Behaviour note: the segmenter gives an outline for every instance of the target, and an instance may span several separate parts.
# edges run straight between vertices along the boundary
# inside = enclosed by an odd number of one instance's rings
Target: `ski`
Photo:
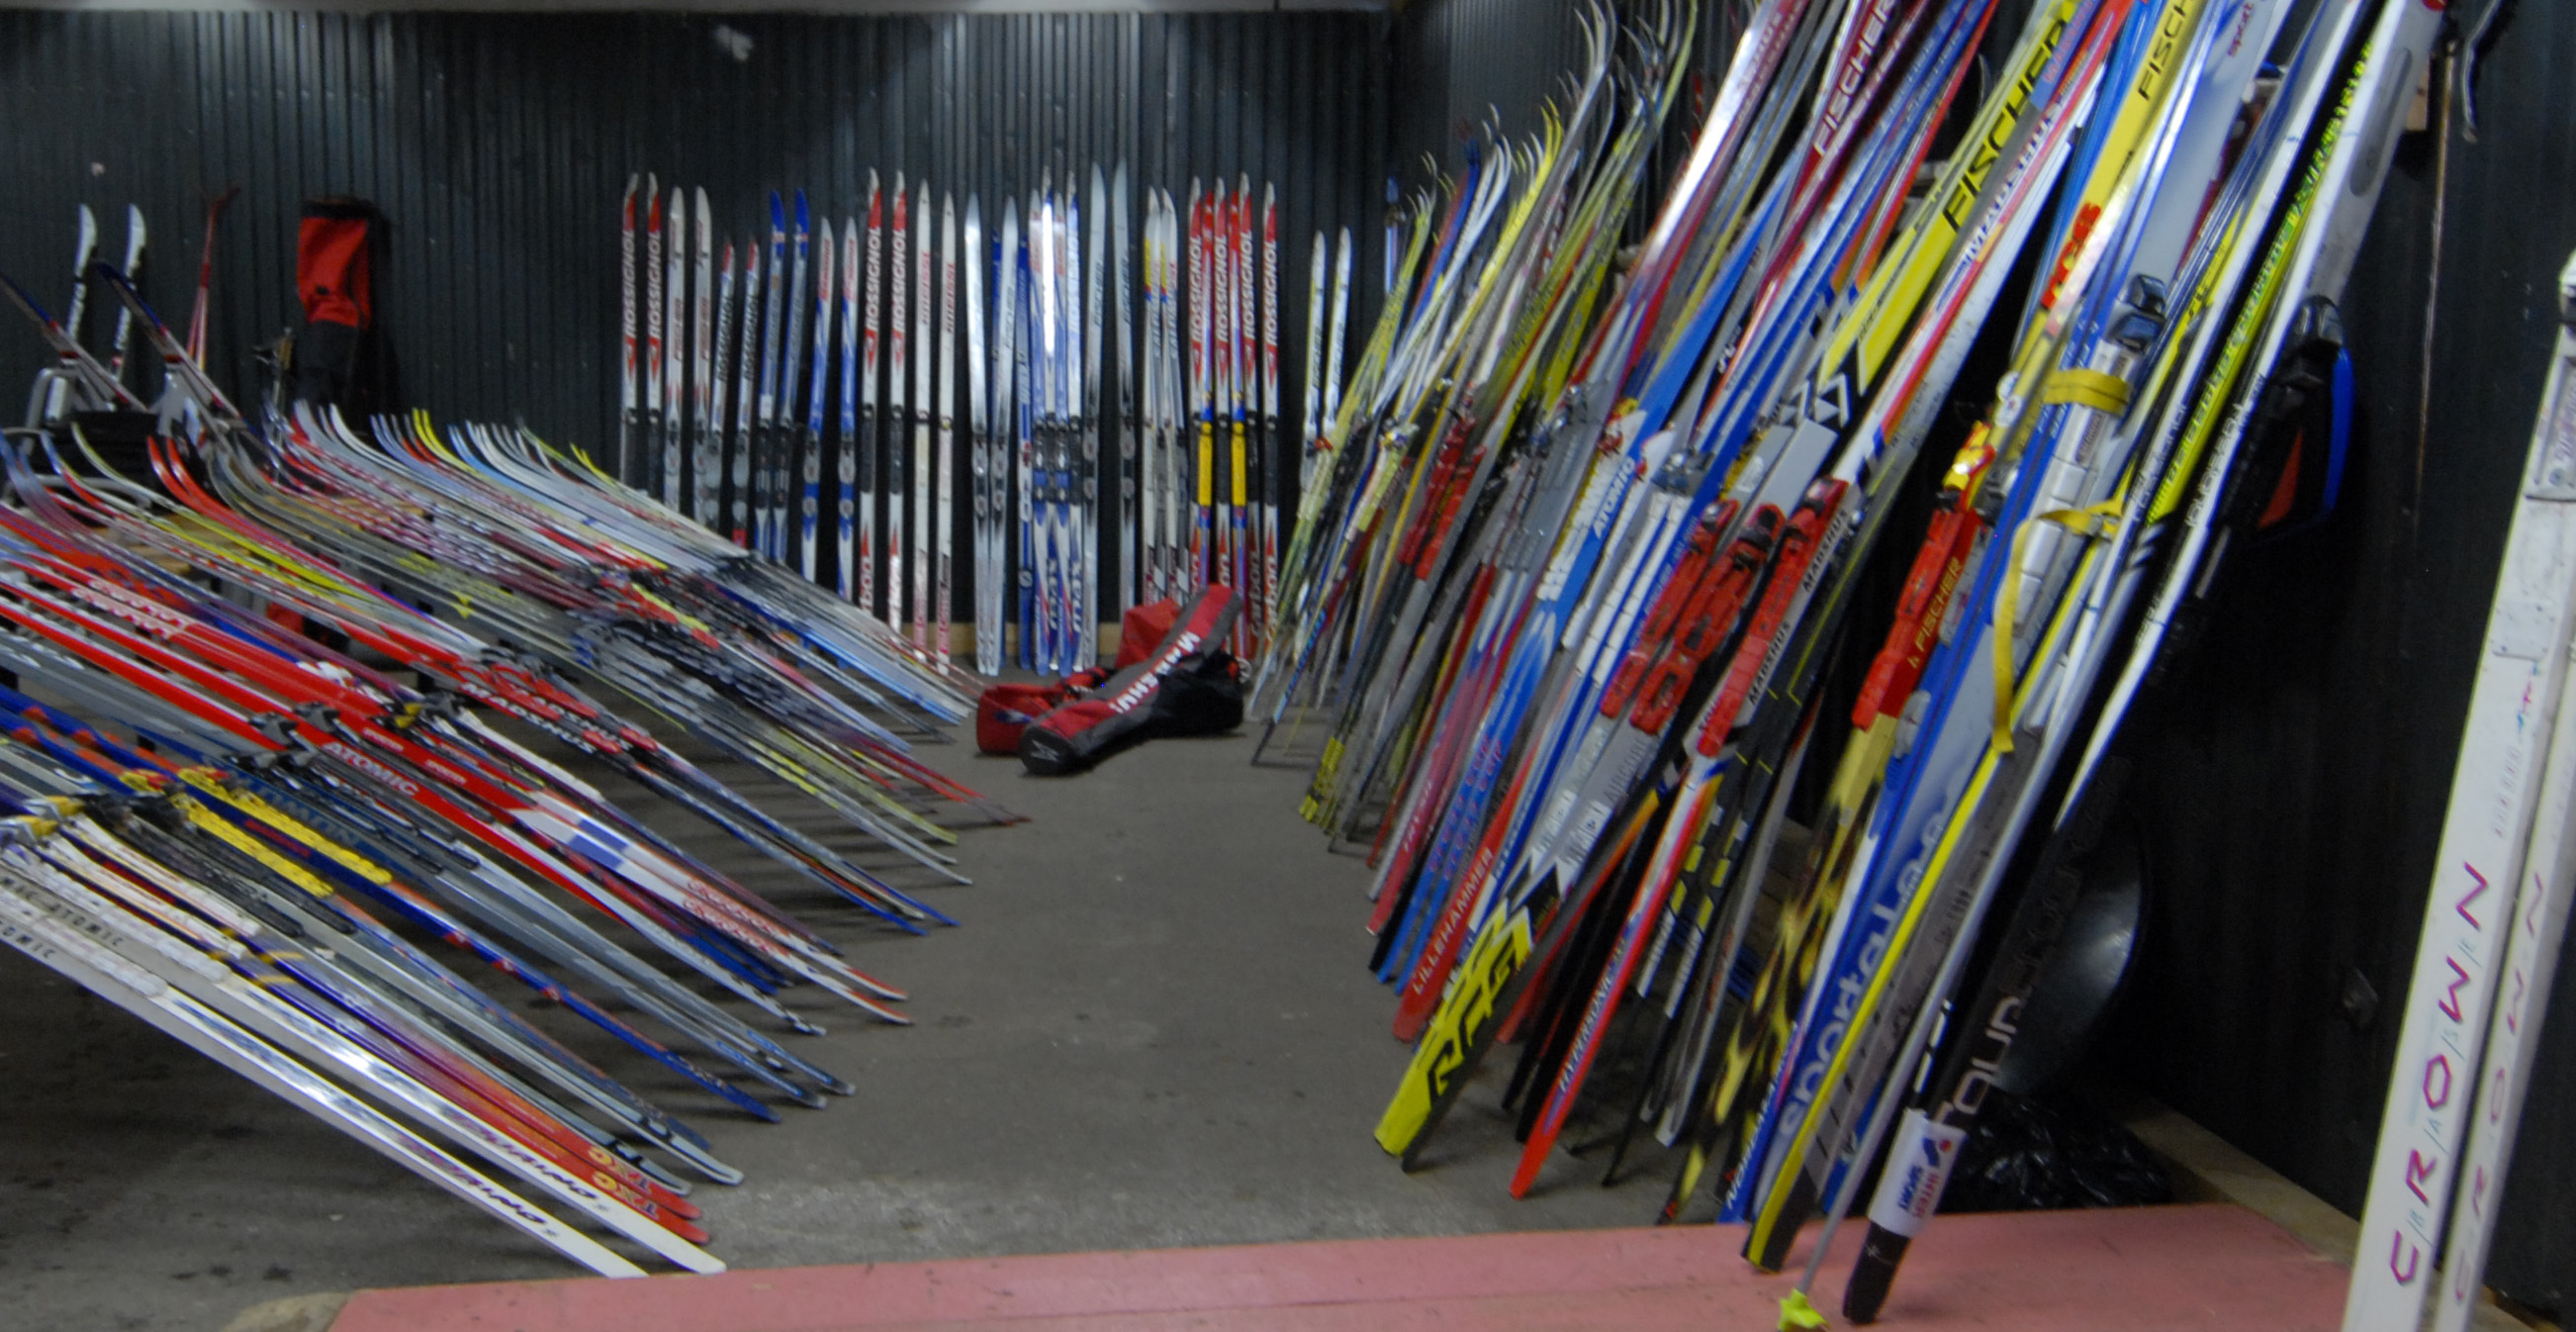
[[[667,235],[664,297],[667,301],[661,350],[663,358],[659,403],[658,493],[665,507],[679,513],[683,506],[683,457],[685,426],[686,376],[689,360],[688,315],[688,205],[683,191],[675,185],[664,216]]]
[[[1114,321],[1114,344],[1116,380],[1118,579],[1117,610],[1121,617],[1144,596],[1140,549],[1140,423],[1134,384],[1134,341],[1131,320],[1130,259],[1130,193],[1127,163],[1117,163],[1111,180],[1109,262],[1112,273],[1108,302]]]
[[[939,237],[927,182],[916,182],[914,215],[917,225],[913,255],[914,305],[911,314],[913,370],[911,423],[913,443],[910,478],[916,520],[912,554],[910,640],[914,650],[926,660],[935,658],[942,650],[930,640],[937,611],[932,596],[935,567],[934,549],[943,518],[935,504],[937,476],[933,457],[936,404],[933,396],[936,366],[943,358],[934,333],[935,269]]]
[[[726,518],[724,506],[728,441],[736,438],[732,414],[749,410],[735,402],[737,301],[736,246],[728,237],[717,265],[715,326],[712,356],[707,368],[709,408],[697,455],[696,490],[698,502],[694,516],[711,532],[724,532]]]
[[[1211,213],[1194,179],[1188,220],[1190,337],[1188,351],[1189,406],[1197,422],[1197,447],[1192,475],[1195,495],[1189,552],[1192,589],[1202,588],[1217,582],[1215,563],[1214,476],[1215,388],[1212,352],[1215,329]]]
[[[70,296],[61,330],[72,344],[79,345],[85,316],[88,291],[87,273],[94,259],[98,237],[97,221],[91,209],[85,204],[78,206],[76,217],[76,239]],[[41,405],[35,419],[40,423],[49,424],[64,420],[74,382],[56,367],[50,367],[40,375],[35,396]]]
[[[1009,417],[1015,462],[1013,491],[1017,523],[1013,585],[1016,595],[1016,664],[1023,670],[1036,670],[1039,658],[1036,578],[1039,534],[1036,501],[1036,392],[1031,372],[1037,331],[1032,322],[1035,302],[1030,255],[1039,216],[1033,205],[1026,213],[1028,234],[1020,234],[1021,207],[1015,199],[1006,213],[1002,261],[1006,274],[1000,318],[1003,344],[1008,350],[1008,375],[1014,408]]]
[[[2511,935],[2493,985],[2493,1003],[2476,1078],[2474,1110],[2451,1201],[2433,1324],[2437,1332],[2463,1332],[2477,1315],[2500,1199],[2528,1096],[2545,1012],[2562,946],[2576,865],[2576,838],[2570,836],[2569,819],[2576,806],[2576,704],[2569,700],[2570,683],[2564,670],[2520,874],[2507,923]],[[2576,258],[2571,258],[2560,277],[2561,324],[2541,402],[2523,498],[2507,542],[2508,553],[2522,553],[2526,521],[2538,538],[2551,516],[2542,506],[2559,508],[2576,499],[2576,369]],[[2525,675],[2532,667],[2515,654],[2498,624],[2491,623],[2488,638],[2494,649],[2480,666],[2480,686],[2491,670]],[[2526,608],[2570,595],[2561,577],[2535,586]],[[2502,581],[2491,622],[2512,613],[2505,598],[2520,589]],[[2464,746],[2459,766],[2463,776],[2471,769],[2472,753]],[[2523,573],[2508,555],[2506,581]],[[2472,723],[2483,720],[2473,702]]]
[[[901,634],[914,622],[908,615],[918,613],[919,599],[906,599],[910,585],[906,580],[907,514],[912,499],[906,442],[911,423],[909,366],[911,309],[906,297],[913,262],[908,222],[912,206],[900,171],[894,181],[887,257],[891,274],[885,317],[888,343],[887,405],[883,435],[887,521],[885,548],[885,622]]]
[[[822,223],[815,249],[814,321],[810,355],[811,376],[801,455],[801,480],[796,547],[800,574],[809,582],[816,581],[822,536],[820,529],[823,474],[823,451],[829,401],[837,242],[828,216]]]
[[[841,231],[839,337],[839,446],[836,452],[836,590],[840,598],[866,607],[869,583],[859,570],[858,517],[860,490],[858,454],[862,447],[859,416],[861,361],[861,238],[856,219],[845,215]],[[873,346],[869,347],[868,368],[873,369]]]
[[[749,550],[756,556],[767,558],[775,505],[771,457],[777,448],[782,418],[781,367],[788,354],[781,341],[786,306],[801,297],[800,289],[787,283],[788,233],[784,200],[773,190],[768,199],[770,221],[762,301],[762,335],[759,365],[758,415],[747,458],[749,473]]]
[[[240,186],[228,186],[208,201],[205,211],[198,280],[184,346],[190,359],[200,364],[206,364],[216,235],[221,217],[240,192]],[[622,241],[622,298],[626,308],[621,330],[626,344],[626,358],[631,364],[635,334],[632,236]],[[624,438],[621,434],[620,467],[625,463]],[[626,231],[633,231],[631,213],[626,223]],[[634,190],[634,180],[630,176],[629,193]]]
[[[643,370],[636,438],[638,447],[630,459],[634,469],[623,478],[640,487],[649,487],[662,427],[663,379],[665,371],[663,344],[667,311],[664,298],[664,205],[654,176],[646,175],[645,280],[643,319]]]
[[[938,329],[939,362],[936,419],[936,484],[934,498],[936,561],[933,595],[934,614],[933,659],[946,664],[954,658],[952,568],[954,532],[954,478],[956,466],[957,338],[958,220],[952,194],[943,193],[941,203],[939,324]]]
[[[1165,549],[1169,530],[1165,514],[1170,486],[1166,458],[1170,443],[1165,418],[1162,371],[1164,352],[1163,308],[1168,296],[1163,281],[1163,217],[1160,190],[1148,186],[1145,195],[1140,244],[1140,269],[1142,342],[1138,365],[1141,380],[1140,417],[1136,427],[1139,438],[1138,546],[1140,565],[1135,582],[1138,598],[1150,603],[1171,595]]]
[[[804,419],[796,410],[809,356],[806,340],[807,280],[812,254],[811,218],[807,198],[801,189],[794,192],[793,229],[790,240],[790,259],[782,298],[785,304],[775,436],[765,461],[768,475],[764,485],[768,506],[761,555],[774,563],[787,563],[797,534],[791,531],[791,515],[799,513],[790,461],[800,453],[798,425]]]
[[[1101,440],[1108,427],[1104,417],[1104,307],[1106,295],[1108,209],[1102,173],[1096,161],[1090,168],[1087,194],[1079,208],[1072,205],[1073,191],[1068,187],[1068,237],[1076,247],[1066,266],[1069,280],[1079,275],[1081,299],[1067,304],[1068,319],[1080,311],[1080,388],[1073,401],[1080,415],[1081,457],[1075,525],[1076,559],[1075,668],[1087,669],[1098,664],[1097,635],[1104,607],[1099,595],[1103,551],[1115,543],[1103,537],[1104,527],[1115,527],[1119,505],[1116,490],[1114,443],[1106,460]],[[1104,486],[1104,460],[1112,469]]]
[[[148,229],[140,207],[129,204],[127,211],[128,241],[119,269],[127,283],[139,287],[148,243]],[[107,363],[111,375],[122,384],[134,329],[133,310],[120,307]]]
[[[1029,238],[1031,291],[1030,382],[1038,404],[1035,443],[1038,502],[1034,592],[1037,635],[1036,670],[1058,677],[1073,669],[1065,640],[1070,631],[1064,587],[1071,562],[1066,558],[1068,450],[1065,443],[1064,390],[1066,355],[1063,276],[1061,272],[1063,231],[1051,181],[1043,184],[1032,208]]]
[[[736,548],[748,548],[753,484],[752,462],[757,436],[757,401],[762,278],[762,245],[756,236],[743,245],[740,290],[739,333],[733,397],[734,425],[727,466],[729,524],[724,528]]]
[[[884,427],[879,401],[883,261],[886,238],[879,181],[873,169],[869,176],[864,290],[862,294],[863,325],[859,391],[863,416],[860,433],[853,434],[845,448],[856,454],[858,487],[856,597],[860,610],[894,623],[895,613],[890,600],[882,605],[877,595],[879,558],[877,514],[888,505],[887,487],[881,483],[879,469]]]
[[[967,431],[972,517],[972,618],[977,673],[988,677],[999,675],[1003,643],[998,589],[1002,578],[998,521],[1002,506],[994,493],[997,473],[991,427],[994,414],[990,409],[984,287],[987,253],[978,195],[968,195],[961,255],[964,309],[967,382]]]
[[[1260,274],[1260,393],[1254,501],[1258,504],[1254,558],[1250,560],[1253,610],[1244,631],[1247,658],[1259,660],[1269,643],[1276,606],[1279,559],[1278,527],[1283,479],[1279,463],[1294,455],[1280,433],[1282,420],[1279,373],[1279,222],[1275,188],[1265,182],[1261,217]]]
[[[716,522],[716,483],[720,467],[720,443],[715,422],[717,397],[716,376],[720,357],[714,342],[717,296],[714,268],[714,242],[709,201],[704,187],[695,189],[695,267],[692,318],[691,404],[694,453],[689,460],[688,515],[704,523]]]

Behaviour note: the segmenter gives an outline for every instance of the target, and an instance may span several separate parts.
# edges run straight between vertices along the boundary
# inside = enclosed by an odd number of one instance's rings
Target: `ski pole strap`
[[[2128,381],[2118,376],[2086,368],[2072,368],[2055,371],[2045,382],[2042,401],[2049,404],[2073,404],[2115,415],[2125,410],[2130,392]]]
[[[1995,623],[1993,745],[1996,754],[2012,752],[2011,723],[2015,703],[2014,628],[2018,622],[2017,598],[2020,580],[2015,571],[2019,568],[2028,538],[2036,523],[2045,522],[2060,527],[2081,540],[2098,540],[2113,533],[2120,517],[2120,504],[2116,497],[2091,506],[2048,511],[2022,524],[2014,534],[2012,560],[2000,583]]]

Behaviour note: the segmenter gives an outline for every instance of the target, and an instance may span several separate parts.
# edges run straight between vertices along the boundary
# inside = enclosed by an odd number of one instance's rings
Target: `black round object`
[[[2134,821],[2123,813],[2113,815],[2099,842],[2078,866],[2083,886],[2055,948],[2044,966],[2020,1017],[2019,1028],[1994,1084],[2018,1096],[2029,1096],[2049,1086],[2081,1059],[2119,994],[2129,972],[2143,916],[2147,874]]]

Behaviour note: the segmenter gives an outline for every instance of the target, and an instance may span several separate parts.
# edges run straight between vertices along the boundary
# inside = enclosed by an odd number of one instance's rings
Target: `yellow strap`
[[[1941,484],[1945,491],[1965,490],[1981,472],[1993,456],[1993,450],[1988,442],[1991,425],[1981,421],[1957,452]]]
[[[1993,730],[1992,746],[1997,754],[2012,752],[2011,719],[2016,698],[2013,646],[2021,558],[2034,523],[2047,521],[2082,539],[2093,540],[2109,535],[2118,520],[2119,506],[2117,500],[2107,500],[2088,508],[2051,510],[2024,524],[2014,533],[2010,564],[2001,577],[1995,623]]]
[[[220,801],[251,815],[285,835],[379,885],[389,884],[394,877],[383,867],[331,839],[251,793],[228,789],[221,781],[221,775],[205,768],[183,769],[183,776],[208,799]]]
[[[2130,392],[2128,383],[2120,377],[2089,369],[2075,368],[2056,371],[2045,381],[2042,402],[2051,404],[2064,403],[2088,407],[2115,415],[2125,410]]]
[[[172,802],[193,825],[234,847],[316,898],[328,898],[335,895],[334,890],[310,873],[238,827],[190,798],[176,797]]]

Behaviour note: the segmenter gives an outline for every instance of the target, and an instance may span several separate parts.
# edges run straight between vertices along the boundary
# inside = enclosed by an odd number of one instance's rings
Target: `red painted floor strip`
[[[1354,1241],[764,1270],[617,1282],[593,1279],[363,1291],[347,1305],[331,1332],[891,1332],[906,1329],[1087,1332],[1097,1329],[1244,1329],[1248,1332],[1413,1332],[1417,1329],[1767,1329],[1794,1277],[1757,1275],[1739,1258],[1740,1227],[1694,1227]],[[2346,1273],[2264,1219],[2230,1205],[1943,1218],[1916,1247],[1880,1326],[1899,1332],[1978,1328],[1994,1332],[2161,1332],[2204,1329],[2327,1330],[2338,1324]],[[1834,1312],[1848,1258],[1828,1258],[1818,1305]]]

